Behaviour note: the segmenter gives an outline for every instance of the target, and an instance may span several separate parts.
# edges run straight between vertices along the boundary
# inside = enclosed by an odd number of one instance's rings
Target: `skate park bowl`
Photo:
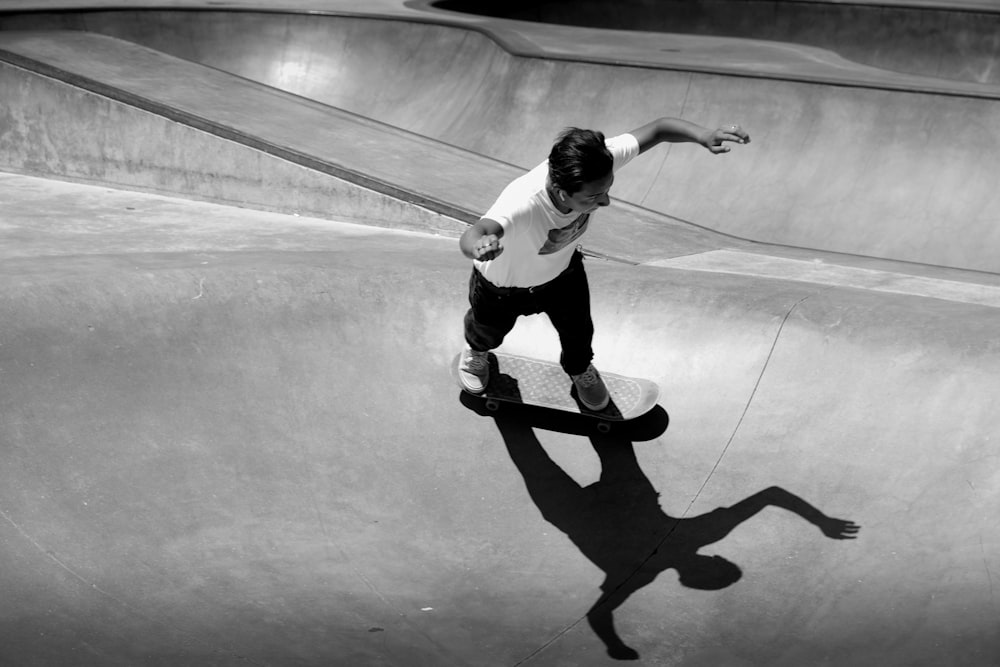
[[[994,248],[996,100],[991,82],[900,73],[739,36],[656,35],[463,14],[425,3],[305,1],[276,7],[257,3],[35,3],[18,0],[0,13],[0,273],[0,560],[0,665],[584,665],[639,664],[700,667],[890,665],[986,667],[1000,662],[997,610],[1000,389],[1000,281]],[[665,113],[712,125],[741,122],[754,140],[717,157],[694,145],[659,146],[619,172],[610,206],[585,237],[599,368],[656,381],[660,404],[646,416],[603,435],[574,416],[519,408],[491,412],[456,386],[448,366],[461,345],[470,267],[455,239],[510,179],[544,158],[554,134],[570,123],[622,132]],[[555,359],[560,345],[546,319],[529,316],[503,343],[509,353]]]

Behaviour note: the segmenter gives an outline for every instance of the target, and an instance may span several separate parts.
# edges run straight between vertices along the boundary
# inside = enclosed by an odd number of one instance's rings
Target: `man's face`
[[[614,181],[614,174],[610,173],[601,179],[585,183],[580,190],[572,194],[564,193],[565,197],[562,201],[563,205],[578,213],[589,213],[600,207],[609,205],[610,201],[608,193]]]

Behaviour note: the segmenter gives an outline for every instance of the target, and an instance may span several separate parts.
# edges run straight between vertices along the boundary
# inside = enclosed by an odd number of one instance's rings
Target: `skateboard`
[[[503,403],[528,405],[580,414],[597,420],[597,429],[604,434],[610,432],[613,423],[626,421],[642,416],[656,406],[659,394],[659,386],[648,380],[628,377],[602,371],[601,375],[611,395],[611,400],[605,409],[593,412],[578,401],[572,381],[558,363],[503,353],[489,353],[490,379],[484,393],[471,395],[484,399],[486,408],[491,411],[498,411]],[[455,357],[451,368],[453,377],[462,388],[458,373],[462,353]]]

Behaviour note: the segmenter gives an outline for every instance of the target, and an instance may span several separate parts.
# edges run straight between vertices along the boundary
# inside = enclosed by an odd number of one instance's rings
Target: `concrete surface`
[[[714,125],[739,121],[755,139],[745,150],[722,161],[690,145],[661,149],[631,167],[612,193],[622,200],[695,225],[755,241],[998,273],[996,215],[1000,203],[992,174],[1000,172],[995,85],[982,88],[994,97],[975,97],[966,89],[919,88],[914,81],[880,70],[878,85],[850,62],[839,75],[822,74],[824,62],[784,46],[771,54],[786,78],[755,78],[768,69],[767,61],[728,40],[723,48],[689,36],[704,68],[658,46],[620,37],[575,48],[572,28],[560,47],[525,51],[533,57],[513,55],[505,49],[546,35],[537,24],[506,23],[486,34],[481,17],[476,30],[429,22],[439,14],[422,12],[423,22],[294,14],[165,11],[89,13],[61,19],[50,14],[34,20],[104,32],[269,85],[522,168],[533,167],[564,125],[592,126],[613,133],[634,128],[663,113]],[[682,62],[641,68],[606,64],[631,61],[617,50],[642,48]],[[275,114],[264,113],[256,124],[299,133],[296,144],[309,144],[314,132],[274,122]],[[454,193],[482,189],[484,181],[466,174],[462,181],[442,190]],[[885,87],[891,81],[907,91]]]
[[[1000,656],[992,581],[998,569],[996,446],[999,310],[988,307],[800,282],[590,261],[601,366],[652,378],[664,388],[661,406],[649,419],[606,438],[588,436],[582,423],[524,411],[489,416],[456,389],[446,366],[459,344],[467,267],[453,239],[264,213],[8,175],[0,185],[20,213],[4,218],[0,331],[3,583],[0,661],[6,664],[145,665],[611,665],[606,645],[655,665],[989,665]],[[507,343],[510,351],[553,356],[556,342],[546,323],[529,317]],[[619,593],[611,627],[585,620],[606,578]],[[818,528],[843,529],[824,516],[859,524],[858,540],[830,539]]]
[[[0,657],[0,665],[604,665],[635,657],[641,664],[716,667],[829,665],[990,666],[1000,662],[995,575],[1000,569],[996,430],[1000,420],[1000,276],[745,243],[676,222],[656,237],[652,217],[623,224],[646,248],[593,231],[628,262],[590,260],[599,367],[651,378],[663,388],[660,406],[648,417],[606,437],[591,435],[580,421],[526,410],[491,415],[456,389],[446,365],[460,346],[468,267],[447,224],[425,233],[268,212],[0,173]],[[16,67],[3,70],[21,94],[4,128],[37,128],[43,140],[70,117],[25,113],[31,100],[111,116],[101,137],[114,144],[115,132],[172,132],[178,152],[205,161],[227,141],[213,133],[191,148],[198,128],[141,119],[141,113]],[[505,345],[510,352],[554,357],[558,342],[544,319],[526,318]],[[349,219],[370,204],[405,217],[407,207],[349,182]],[[266,149],[235,141],[233,152],[274,166]],[[944,238],[962,237],[968,228],[945,225]]]

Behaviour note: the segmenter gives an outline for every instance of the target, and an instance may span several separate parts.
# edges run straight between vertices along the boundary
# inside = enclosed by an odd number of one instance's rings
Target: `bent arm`
[[[640,154],[661,143],[698,143],[713,153],[725,153],[731,149],[723,142],[732,142],[743,144],[751,142],[749,135],[736,124],[713,130],[694,123],[677,118],[662,117],[629,132],[638,140]]]
[[[464,231],[459,241],[459,245],[462,252],[468,259],[483,260],[493,259],[504,251],[500,240],[504,234],[503,228],[497,221],[487,218],[482,218]]]

